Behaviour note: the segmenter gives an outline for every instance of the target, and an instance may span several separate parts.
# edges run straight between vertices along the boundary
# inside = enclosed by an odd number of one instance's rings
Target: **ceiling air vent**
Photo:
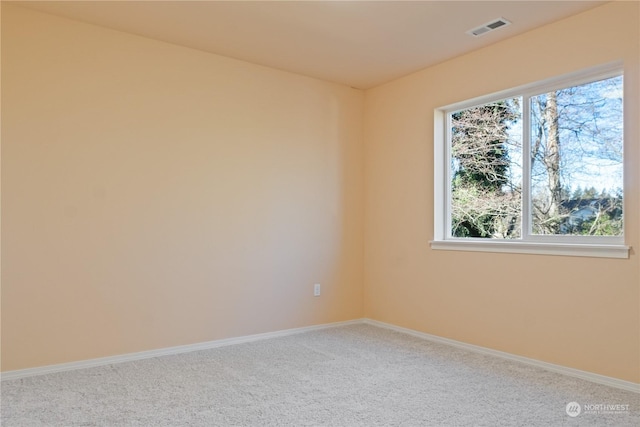
[[[499,18],[474,29],[467,31],[467,34],[477,37],[485,34],[496,29],[507,26],[511,24],[511,22],[503,18]]]

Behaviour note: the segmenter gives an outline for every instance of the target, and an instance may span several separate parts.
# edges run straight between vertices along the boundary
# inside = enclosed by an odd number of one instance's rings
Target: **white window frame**
[[[514,253],[620,258],[629,258],[629,246],[624,245],[624,236],[583,236],[535,235],[531,233],[531,211],[529,191],[530,183],[530,156],[523,154],[530,152],[529,98],[552,91],[588,83],[603,79],[624,75],[621,62],[615,62],[550,79],[449,105],[436,109],[434,115],[434,239],[430,242],[432,249],[445,250]],[[523,145],[522,184],[523,188],[522,215],[522,238],[516,239],[459,238],[451,236],[451,221],[450,208],[451,204],[450,137],[450,113],[513,97],[522,97],[523,133]],[[626,212],[626,206],[623,198],[623,212]],[[627,92],[624,84],[622,89]],[[623,110],[624,116],[628,114]]]

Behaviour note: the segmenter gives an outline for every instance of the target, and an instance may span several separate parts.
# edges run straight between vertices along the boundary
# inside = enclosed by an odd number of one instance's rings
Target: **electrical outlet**
[[[317,284],[314,284],[314,296],[320,296],[321,292],[321,286],[318,282]]]

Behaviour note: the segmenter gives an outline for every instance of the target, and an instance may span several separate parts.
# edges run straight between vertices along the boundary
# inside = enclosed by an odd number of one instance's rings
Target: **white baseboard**
[[[370,319],[365,318],[353,320],[317,325],[239,337],[224,339],[147,351],[46,366],[9,371],[1,373],[0,377],[2,381],[11,380],[47,374],[94,367],[126,362],[209,349],[279,337],[335,327],[362,323],[384,328],[407,334],[427,340],[453,346],[471,351],[531,365],[550,371],[608,386],[633,392],[640,393],[640,384],[537,360],[433,335]]]
[[[126,354],[79,361],[31,368],[2,372],[0,377],[2,381],[74,370],[88,368],[133,361],[163,356],[172,355],[227,346],[236,344],[252,342],[267,339],[292,335],[311,331],[353,324],[362,324],[362,319],[331,323],[258,334],[211,341],[205,342]]]
[[[640,393],[640,384],[615,378],[576,369],[537,360],[500,351],[433,335],[417,331],[370,319],[363,319],[363,323],[393,330],[427,340],[453,346],[475,352],[493,356],[534,366],[550,371],[604,385],[637,393]]]

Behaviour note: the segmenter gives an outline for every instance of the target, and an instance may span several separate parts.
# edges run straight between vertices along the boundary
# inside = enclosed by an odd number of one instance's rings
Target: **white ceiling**
[[[301,74],[364,89],[369,88],[495,42],[606,3],[602,1],[449,1],[65,1],[17,2],[23,6],[115,29]],[[501,17],[505,18],[513,24],[477,38],[467,35],[466,31]]]

